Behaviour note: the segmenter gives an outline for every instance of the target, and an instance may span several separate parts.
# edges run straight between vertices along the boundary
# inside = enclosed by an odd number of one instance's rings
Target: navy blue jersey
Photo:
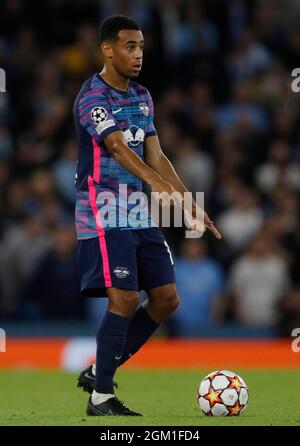
[[[106,148],[104,140],[111,132],[123,131],[128,147],[143,159],[145,138],[157,134],[153,122],[153,102],[147,89],[139,84],[130,81],[127,92],[117,89],[107,84],[99,74],[95,75],[84,83],[75,101],[73,109],[78,147],[78,161],[76,177],[76,226],[78,239],[89,239],[103,235],[107,229],[103,223],[100,211],[103,205],[98,198],[101,191],[101,197],[105,196],[110,197],[112,206],[115,205],[115,213],[126,217],[130,209],[127,205],[127,200],[119,196],[120,185],[123,194],[127,197],[133,192],[142,191],[142,181],[119,164]],[[120,223],[117,217],[116,226]]]

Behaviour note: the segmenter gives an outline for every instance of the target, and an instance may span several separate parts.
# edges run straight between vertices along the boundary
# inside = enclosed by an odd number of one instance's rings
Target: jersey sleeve
[[[148,104],[149,110],[148,123],[146,131],[146,137],[152,136],[157,134],[156,127],[155,129],[154,122],[154,107],[152,98],[149,92],[148,93]]]
[[[87,131],[94,140],[99,144],[110,134],[116,131],[121,130],[115,120],[113,115],[111,106],[107,97],[98,94],[94,91],[91,91],[84,94],[79,102],[79,115],[80,123]]]

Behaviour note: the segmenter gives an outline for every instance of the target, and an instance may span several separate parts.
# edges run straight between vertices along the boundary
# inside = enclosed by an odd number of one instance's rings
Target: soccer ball
[[[204,414],[210,416],[238,416],[244,411],[248,404],[248,389],[244,380],[234,372],[223,370],[219,370],[211,373],[204,378],[198,387],[197,398],[199,406]]]

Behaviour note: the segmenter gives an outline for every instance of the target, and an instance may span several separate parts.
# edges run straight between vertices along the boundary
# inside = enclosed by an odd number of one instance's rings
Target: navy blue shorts
[[[162,231],[158,227],[138,230],[126,230],[114,229],[106,232],[104,236],[85,240],[78,240],[77,251],[77,261],[81,286],[81,295],[89,297],[107,297],[106,289],[112,287],[129,290],[146,290],[175,282],[175,277],[173,261],[171,253]]]

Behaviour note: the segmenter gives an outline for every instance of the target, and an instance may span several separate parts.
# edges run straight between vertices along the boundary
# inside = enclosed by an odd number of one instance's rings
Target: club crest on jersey
[[[149,116],[149,106],[145,103],[140,103],[139,106],[141,112],[147,117]]]
[[[130,274],[129,270],[125,267],[116,267],[113,271],[113,272],[117,277],[117,278],[121,279],[125,278]]]
[[[134,147],[137,146],[144,141],[145,135],[145,134],[144,130],[140,128],[135,125],[131,125],[124,133],[125,138],[128,145],[130,145]]]
[[[97,124],[103,123],[103,122],[107,120],[108,114],[106,110],[102,107],[94,107],[91,111],[91,119]]]

